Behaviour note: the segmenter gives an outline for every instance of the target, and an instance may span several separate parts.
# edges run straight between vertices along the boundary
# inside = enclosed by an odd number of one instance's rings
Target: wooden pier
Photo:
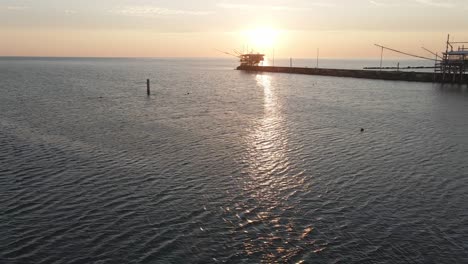
[[[453,83],[453,79],[443,75],[444,73],[404,71],[393,71],[371,70],[359,70],[337,69],[316,68],[294,67],[259,66],[242,65],[236,68],[238,70],[254,72],[273,72],[280,73],[299,74],[312,75],[327,76],[342,77],[359,78],[385,80],[401,81],[416,82],[430,82],[449,83]],[[457,78],[457,82],[467,84],[468,82],[468,74],[463,74],[462,76],[458,75]]]

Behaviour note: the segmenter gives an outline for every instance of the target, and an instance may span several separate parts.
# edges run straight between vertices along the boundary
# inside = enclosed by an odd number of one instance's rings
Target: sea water
[[[467,263],[468,257],[468,91],[467,86],[270,73],[253,73],[236,71],[237,61],[228,59],[144,59],[0,58],[0,248],[0,263],[360,263]],[[342,63],[350,68],[379,65],[377,60],[365,66],[348,60]],[[146,96],[146,79],[151,79],[151,96]],[[328,61],[330,67],[340,63]]]

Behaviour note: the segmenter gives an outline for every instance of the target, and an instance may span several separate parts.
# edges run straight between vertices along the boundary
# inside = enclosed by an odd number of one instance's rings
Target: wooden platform
[[[292,67],[261,66],[238,66],[237,70],[260,72],[272,72],[296,74],[316,75],[325,76],[343,77],[358,78],[399,81],[420,82],[458,83],[468,83],[468,74],[463,75],[461,80],[459,74],[454,81],[451,75],[445,75],[445,80],[443,80],[443,73],[396,71],[359,70],[337,69],[314,68]]]

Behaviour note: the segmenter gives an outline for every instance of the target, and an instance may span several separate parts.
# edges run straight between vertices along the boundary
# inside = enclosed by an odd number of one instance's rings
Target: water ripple
[[[279,74],[259,74],[234,71],[229,67],[203,67],[195,61],[191,67],[175,61],[133,60],[115,62],[106,60],[14,62],[7,65],[0,60],[0,206],[0,263],[7,263],[306,263],[465,263],[468,259],[468,217],[466,207],[468,189],[466,95],[442,92],[433,85]],[[155,95],[147,99],[134,84],[158,73]],[[27,85],[28,93],[22,92]]]

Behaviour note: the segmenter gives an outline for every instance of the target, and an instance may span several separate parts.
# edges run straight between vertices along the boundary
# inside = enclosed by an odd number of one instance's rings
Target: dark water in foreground
[[[0,263],[280,263],[468,263],[468,88],[457,86],[280,74],[253,74],[231,70],[237,65],[230,60],[0,59]],[[145,94],[145,78],[152,78],[153,95],[148,99]]]

